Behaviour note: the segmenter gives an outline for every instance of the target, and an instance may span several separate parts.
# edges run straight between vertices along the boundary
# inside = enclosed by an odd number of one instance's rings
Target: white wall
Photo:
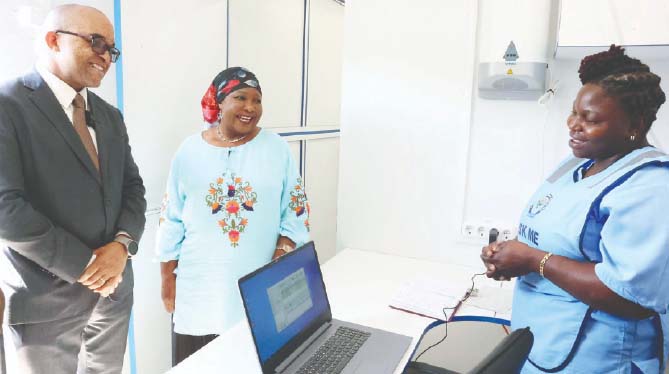
[[[344,7],[331,0],[309,0],[308,33],[308,52],[307,119],[307,127],[324,126],[330,126],[339,127],[340,123],[341,78],[343,45],[344,17]]]
[[[472,102],[466,183],[463,197],[465,201],[460,222],[484,223],[493,226],[515,229],[517,220],[528,198],[542,180],[545,158],[544,148],[552,139],[545,139],[543,135],[546,128],[549,108],[538,104],[534,101],[508,100],[488,100],[479,98],[475,91]],[[479,7],[477,37],[477,63],[494,61],[501,62],[508,40],[514,40],[519,54],[519,63],[528,61],[547,62],[552,54],[556,22],[557,1],[541,0],[514,0],[510,1],[480,0]],[[478,75],[472,78],[474,87],[478,87]],[[455,232],[454,241],[460,241],[460,234]],[[555,161],[549,161],[547,168],[551,169]],[[479,264],[481,260],[475,259],[475,264]],[[480,250],[480,244],[473,249]],[[565,149],[561,147],[557,152]]]
[[[429,256],[462,261],[461,255],[454,251],[453,244],[462,204],[469,130],[475,39],[477,3],[473,1],[435,0],[412,2],[370,0],[354,1],[347,2],[346,9],[342,99],[342,127],[338,219],[338,248],[348,247],[423,257]]]
[[[669,153],[669,103],[665,103],[658,113],[657,120],[653,125],[650,132],[649,137],[650,143]],[[664,79],[661,82],[661,86],[663,90],[668,96],[669,101],[669,61],[665,59],[663,60],[649,60],[644,62],[649,65],[651,70]]]
[[[335,130],[340,128],[342,62],[344,19],[344,7],[332,0],[308,0],[307,57],[306,66],[307,70],[305,127],[307,131]],[[316,244],[320,261],[326,261],[336,254],[337,209],[339,158],[339,138],[337,133],[333,133],[331,137],[304,141],[305,170],[304,177],[312,211],[310,217],[311,235]]]
[[[147,191],[148,209],[159,207],[164,192],[167,175],[172,157],[178,146],[186,136],[201,130],[203,122],[200,104],[200,100],[215,75],[226,67],[226,2],[217,0],[200,0],[189,2],[173,2],[167,7],[163,1],[148,0],[139,2],[122,2],[122,17],[125,118],[135,159],[140,169]]]
[[[265,1],[261,0],[229,0],[230,21],[229,48],[229,66],[245,66],[256,74],[263,89],[263,116],[261,126],[270,127],[283,127],[300,126],[302,101],[302,77],[304,14],[304,0]]]
[[[636,1],[622,0],[590,0],[586,1],[572,0],[562,0],[561,9],[562,19],[559,36],[559,44],[563,46],[606,46],[612,43],[627,45],[669,45],[669,25],[666,21],[669,16],[669,2],[662,0],[640,0]]]
[[[311,229],[310,234],[315,243],[321,264],[336,254],[336,229],[337,205],[336,201],[338,178],[339,138],[329,138],[310,140],[305,142],[304,152],[306,153],[305,187],[309,194],[309,201],[312,208],[309,220]]]

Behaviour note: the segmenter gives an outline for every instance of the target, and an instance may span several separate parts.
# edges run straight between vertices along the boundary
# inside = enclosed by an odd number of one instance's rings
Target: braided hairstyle
[[[647,132],[656,118],[656,114],[659,108],[667,99],[660,85],[661,78],[650,71],[649,67],[637,59],[627,56],[623,47],[611,45],[608,51],[602,52],[585,57],[581,62],[578,72],[582,84],[594,84],[599,86],[610,96],[616,99],[630,119],[641,118],[644,126],[642,131]]]

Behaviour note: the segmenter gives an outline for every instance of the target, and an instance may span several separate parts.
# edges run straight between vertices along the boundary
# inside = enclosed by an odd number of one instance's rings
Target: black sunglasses
[[[105,41],[105,39],[103,36],[95,34],[91,35],[84,35],[73,32],[61,30],[56,30],[55,33],[58,33],[70,35],[77,36],[90,42],[92,50],[99,55],[104,55],[108,51],[109,51],[111,62],[114,63],[117,61],[121,53],[119,50],[112,45],[108,45]]]

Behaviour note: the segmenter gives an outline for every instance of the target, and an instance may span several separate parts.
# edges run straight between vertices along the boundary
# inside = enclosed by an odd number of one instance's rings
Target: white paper
[[[446,281],[437,279],[427,279],[423,278],[406,282],[400,286],[391,300],[389,305],[394,308],[440,320],[449,320],[460,301],[464,296],[468,289],[468,285],[464,284],[459,285],[455,284],[450,284]]]
[[[467,299],[466,304],[472,306],[504,315],[510,315],[512,307],[513,289],[509,288],[496,287],[492,286],[481,286],[475,296],[473,295]]]

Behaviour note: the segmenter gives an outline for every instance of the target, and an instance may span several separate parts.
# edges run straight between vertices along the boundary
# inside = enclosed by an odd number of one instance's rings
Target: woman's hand
[[[285,251],[284,251],[280,249],[275,249],[275,250],[272,256],[272,260],[274,260],[280,257],[285,254]]]
[[[516,240],[511,240],[498,243],[493,243],[483,248],[480,256],[486,267],[486,276],[498,280],[509,280],[513,277],[521,276],[536,271],[544,253],[523,243]]]
[[[175,308],[176,284],[176,275],[172,274],[171,276],[167,276],[162,278],[161,294],[162,299],[165,309],[168,313],[173,313]]]
[[[295,249],[296,245],[291,239],[285,236],[279,236],[276,245],[275,250],[271,259],[274,260],[287,253]]]
[[[174,272],[178,265],[178,260],[171,260],[173,261],[161,262],[161,277],[162,281],[161,288],[161,297],[165,308],[168,313],[173,313],[175,308],[176,286],[176,275]]]

